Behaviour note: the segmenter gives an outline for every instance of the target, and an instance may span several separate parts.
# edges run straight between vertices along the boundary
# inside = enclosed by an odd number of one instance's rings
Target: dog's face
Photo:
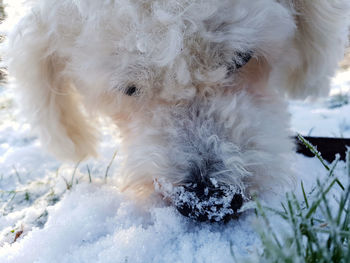
[[[275,186],[290,181],[287,158],[292,148],[288,138],[288,117],[284,104],[275,93],[274,74],[285,67],[294,74],[293,67],[288,67],[286,61],[290,60],[296,65],[302,64],[300,59],[288,56],[301,56],[296,37],[298,31],[292,1],[260,0],[184,1],[94,1],[86,0],[79,3],[67,0],[59,3],[47,0],[28,22],[41,24],[27,40],[40,40],[37,49],[27,56],[27,60],[34,60],[44,49],[48,58],[44,65],[40,64],[42,80],[34,80],[36,71],[23,81],[38,85],[45,81],[55,85],[56,89],[80,94],[82,103],[89,110],[98,111],[110,117],[121,132],[123,161],[122,179],[123,187],[144,194],[154,191],[154,182],[164,190],[164,185],[170,184],[176,190],[164,193],[173,200],[181,212],[195,216],[206,214],[204,219],[208,219],[208,210],[214,208],[209,204],[217,202],[217,198],[225,199],[226,204],[217,205],[214,210],[224,208],[235,212],[253,191],[271,191]],[[66,94],[55,94],[56,104],[49,106],[60,125],[50,136],[59,138],[60,143],[53,143],[50,148],[62,156],[85,156],[93,150],[93,127],[82,120],[83,116],[74,105],[79,100]],[[195,198],[204,201],[201,208],[189,208],[188,200]],[[14,65],[14,71],[21,72],[21,66]],[[61,131],[69,140],[65,144]],[[39,122],[53,122],[45,118]],[[42,73],[43,66],[50,67]],[[45,5],[48,13],[44,16]]]
[[[127,116],[132,112],[129,107],[135,109],[134,101],[138,105],[166,103],[174,104],[184,100],[192,100],[199,95],[204,95],[213,91],[217,93],[220,87],[247,87],[261,84],[259,88],[253,87],[249,90],[255,93],[264,92],[265,83],[259,83],[267,80],[270,69],[289,47],[295,31],[295,22],[289,11],[274,0],[262,0],[249,2],[242,0],[228,0],[217,3],[210,1],[176,1],[144,1],[133,3],[125,0],[108,6],[108,11],[94,14],[96,9],[102,9],[99,5],[91,5],[89,9],[84,11],[86,17],[82,17],[80,23],[75,22],[75,30],[71,30],[72,24],[65,25],[66,17],[62,17],[61,31],[77,31],[81,34],[67,37],[65,44],[69,47],[62,56],[69,57],[70,61],[67,66],[73,77],[80,92],[96,101],[97,96],[107,93],[109,98],[114,97],[118,100],[117,107],[113,104],[113,110],[120,112],[125,111]]]
[[[219,4],[209,1],[179,3],[175,1],[130,4],[129,8],[120,10],[123,3],[103,15],[101,26],[79,36],[69,69],[80,82],[75,85],[88,101],[87,105],[98,104],[97,108],[111,117],[121,131],[123,153],[125,160],[122,173],[124,186],[142,192],[154,191],[153,180],[169,182],[174,186],[186,186],[187,191],[200,191],[212,186],[212,179],[220,186],[229,186],[233,193],[238,193],[247,199],[251,189],[269,187],[271,177],[277,183],[288,179],[280,175],[286,172],[273,156],[287,153],[291,148],[287,138],[287,116],[284,111],[274,113],[272,107],[281,108],[280,104],[267,88],[270,70],[276,60],[283,55],[283,50],[293,36],[295,27],[293,18],[283,6],[272,0],[251,2],[244,0],[224,1]],[[86,90],[93,91],[91,96]],[[274,124],[271,119],[278,120]],[[77,64],[79,68],[74,71]]]

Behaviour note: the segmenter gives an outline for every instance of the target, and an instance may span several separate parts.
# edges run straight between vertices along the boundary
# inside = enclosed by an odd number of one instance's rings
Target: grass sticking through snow
[[[288,193],[280,211],[267,207],[263,207],[257,200],[257,214],[262,223],[258,230],[263,247],[262,253],[258,258],[257,262],[305,263],[327,263],[331,262],[340,263],[350,263],[350,151],[349,147],[346,156],[347,181],[342,183],[335,175],[334,172],[339,159],[335,159],[332,166],[328,166],[322,158],[320,153],[308,142],[301,136],[298,137],[317,157],[328,172],[328,176],[324,181],[317,180],[317,185],[310,193],[306,193],[302,182],[301,187],[303,195],[303,200],[298,200],[294,193]],[[279,234],[272,224],[269,219],[269,212],[278,215],[290,230]],[[331,190],[340,192],[338,198],[331,194]]]

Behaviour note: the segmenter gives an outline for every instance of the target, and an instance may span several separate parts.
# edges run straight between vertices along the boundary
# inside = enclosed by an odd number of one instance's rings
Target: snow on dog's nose
[[[207,160],[205,163],[205,169],[200,169],[194,165],[191,169],[189,183],[177,188],[173,200],[179,212],[183,215],[199,221],[209,221],[213,222],[218,221],[227,221],[233,218],[237,218],[239,214],[238,211],[243,205],[243,197],[240,190],[231,185],[219,184],[215,179],[210,177],[210,174],[214,173],[213,167],[222,166],[216,161],[211,161]]]
[[[212,161],[206,160],[202,162],[202,166],[195,165],[192,163],[186,182],[176,185],[176,186],[163,180],[155,180],[155,188],[163,197],[171,202],[181,214],[185,216],[200,222],[227,222],[232,219],[237,219],[244,202],[249,200],[248,199],[237,185],[221,182],[214,178],[218,172],[216,169],[222,166],[220,161]]]
[[[214,179],[205,182],[189,183],[182,187],[178,187],[176,193],[174,202],[178,211],[183,215],[202,222],[207,221],[213,222],[224,221],[228,221],[239,216],[238,210],[243,206],[243,197],[241,193],[232,187],[225,185],[217,185]]]

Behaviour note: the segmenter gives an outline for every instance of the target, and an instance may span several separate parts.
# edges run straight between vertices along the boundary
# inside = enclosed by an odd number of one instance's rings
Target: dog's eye
[[[235,71],[239,69],[249,62],[252,57],[252,52],[244,52],[246,53],[241,52],[237,52],[235,57],[233,58],[231,63],[229,63],[228,67],[227,65],[227,69],[229,74],[234,72]]]
[[[125,91],[125,94],[129,96],[133,96],[136,95],[138,90],[135,85],[131,85],[127,87]]]

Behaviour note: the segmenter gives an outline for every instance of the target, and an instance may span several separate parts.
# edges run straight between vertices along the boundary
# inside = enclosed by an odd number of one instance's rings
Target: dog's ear
[[[65,66],[65,59],[57,56],[57,52],[55,52],[55,40],[42,23],[33,15],[28,15],[21,23],[10,35],[5,48],[5,57],[7,61],[10,76],[14,76],[17,89],[16,92],[20,99],[19,102],[24,114],[28,119],[34,130],[38,135],[43,145],[47,147],[50,151],[60,159],[78,161],[83,159],[88,156],[95,155],[96,137],[96,132],[83,109],[83,105],[74,87],[67,76],[64,72]]]
[[[332,77],[338,65],[338,62],[344,57],[344,50],[347,43],[348,31],[350,12],[350,5],[348,0],[321,0],[317,1],[309,0],[282,0],[291,10],[294,14],[297,28],[292,47],[284,56],[281,67],[277,71],[275,75],[280,81],[279,85],[287,87],[287,92],[290,96],[296,98],[315,97],[329,94],[329,87],[330,77]]]

